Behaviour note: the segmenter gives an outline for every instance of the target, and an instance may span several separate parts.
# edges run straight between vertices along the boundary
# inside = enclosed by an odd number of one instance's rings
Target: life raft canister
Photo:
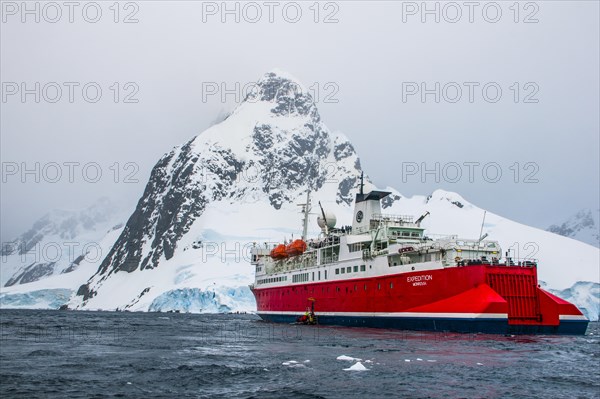
[[[286,252],[288,256],[296,256],[301,254],[306,251],[307,247],[307,245],[303,240],[299,239],[295,240],[286,247]]]
[[[286,247],[285,244],[279,244],[270,252],[270,256],[274,259],[282,259],[287,257],[288,255],[286,251]]]

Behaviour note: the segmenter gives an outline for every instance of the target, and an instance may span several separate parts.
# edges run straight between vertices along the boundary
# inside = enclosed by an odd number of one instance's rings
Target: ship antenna
[[[484,209],[484,213],[479,237],[477,243],[478,243],[476,256],[479,257],[479,244],[486,238],[488,234],[483,235],[483,231],[485,220],[486,215],[487,211],[485,210]]]
[[[302,240],[306,240],[307,238],[308,220],[310,208],[310,188],[307,192],[306,202],[304,205],[304,210],[303,208],[304,213],[303,220],[303,229]]]
[[[479,240],[480,242],[483,238],[482,237],[483,231],[485,220],[486,215],[487,211],[485,209],[484,212],[481,228],[480,231]]]
[[[363,183],[364,172],[361,171],[360,182],[360,192],[361,196],[363,194],[363,190],[364,182]]]
[[[324,210],[320,202],[320,200],[318,203],[321,210],[322,215],[324,222],[325,230],[325,234],[328,235],[328,231],[327,218],[326,218]]]

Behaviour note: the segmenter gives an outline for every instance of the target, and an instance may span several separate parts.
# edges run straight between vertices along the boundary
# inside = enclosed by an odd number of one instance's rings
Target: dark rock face
[[[260,101],[273,103],[272,113],[278,116],[305,115],[310,116],[314,121],[319,122],[320,118],[312,97],[308,92],[304,91],[298,83],[272,72],[268,72],[255,87],[255,90],[251,90],[244,101],[249,102],[255,102]]]
[[[334,155],[336,160],[338,161],[353,155],[355,154],[355,152],[354,148],[351,143],[347,142],[339,144],[334,147]]]
[[[206,205],[207,199],[204,194],[205,187],[202,182],[192,178],[197,168],[198,155],[191,151],[191,140],[178,151],[172,151],[159,160],[153,169],[143,195],[117,241],[100,266],[99,271],[104,273],[110,270],[131,272],[137,269],[153,268],[157,266],[162,255],[169,260],[173,255],[177,242],[189,229],[194,220],[201,215]],[[142,254],[142,247],[149,239],[151,249],[147,254]],[[231,181],[232,176],[224,175],[223,182]]]
[[[77,292],[77,296],[82,296],[84,300],[87,300],[95,295],[96,295],[96,291],[90,290],[89,286],[86,284],[80,286]]]
[[[52,275],[54,272],[54,268],[55,262],[48,262],[46,263],[33,263],[25,268],[25,269],[18,274],[10,278],[5,285],[7,287],[17,284],[23,284],[31,282],[36,281],[44,277]]]
[[[68,268],[62,271],[61,274],[64,274],[69,273],[73,271],[78,267],[82,260],[84,260],[86,255],[80,255],[70,264]]]
[[[350,176],[345,178],[339,183],[337,196],[336,201],[338,204],[343,203],[349,204],[353,201],[353,197],[350,191],[355,188],[358,183],[359,178]]]
[[[401,198],[401,196],[397,195],[390,195],[381,200],[382,208],[385,209],[392,206],[394,202],[400,200]]]
[[[461,202],[457,201],[452,201],[451,203],[459,208],[463,208],[464,206]]]

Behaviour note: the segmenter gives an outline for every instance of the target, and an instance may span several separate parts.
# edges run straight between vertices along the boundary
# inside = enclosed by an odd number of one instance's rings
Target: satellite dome
[[[323,215],[318,216],[317,221],[318,224],[321,229],[324,229],[326,225],[329,229],[335,227],[336,223],[337,220],[335,215],[331,212],[327,211],[325,211],[325,218],[324,220]]]

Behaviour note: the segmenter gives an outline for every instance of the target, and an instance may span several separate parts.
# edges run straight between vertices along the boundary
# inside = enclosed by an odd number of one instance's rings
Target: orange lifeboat
[[[274,259],[282,259],[287,257],[288,255],[286,251],[286,247],[285,244],[279,244],[270,252],[270,256]]]
[[[299,239],[295,240],[286,247],[286,252],[288,256],[296,256],[301,254],[306,251],[307,247],[307,245],[303,240]]]

